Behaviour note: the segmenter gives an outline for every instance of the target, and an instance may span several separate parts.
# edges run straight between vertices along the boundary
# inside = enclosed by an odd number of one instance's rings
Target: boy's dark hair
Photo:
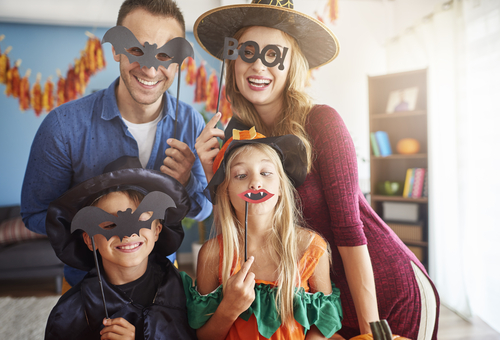
[[[125,0],[122,4],[119,11],[117,21],[117,26],[121,26],[126,16],[131,12],[136,9],[141,8],[155,15],[170,17],[176,20],[180,25],[185,34],[185,23],[183,15],[179,8],[174,0]]]
[[[123,190],[118,190],[114,189],[112,190],[107,190],[103,192],[101,196],[93,201],[93,202],[89,205],[94,206],[98,203],[100,199],[109,194],[113,192],[120,192],[126,195],[131,200],[136,204],[138,205],[141,203],[145,196],[144,194],[136,190],[129,189]]]

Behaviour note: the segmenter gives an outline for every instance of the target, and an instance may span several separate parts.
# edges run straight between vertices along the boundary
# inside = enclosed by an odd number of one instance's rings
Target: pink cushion
[[[0,225],[0,244],[5,244],[14,243],[26,240],[36,239],[41,238],[45,238],[45,235],[38,234],[33,232],[26,228],[20,216],[7,220],[3,221]]]

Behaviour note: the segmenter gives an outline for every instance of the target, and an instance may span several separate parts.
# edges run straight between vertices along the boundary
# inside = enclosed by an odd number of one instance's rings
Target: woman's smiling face
[[[281,109],[283,98],[283,93],[290,65],[291,51],[289,50],[286,54],[285,58],[283,62],[284,69],[280,70],[278,65],[271,67],[265,66],[259,58],[251,64],[238,57],[235,62],[235,79],[239,90],[244,97],[256,107],[257,111],[261,112],[260,108],[276,110]],[[277,45],[283,56],[283,51],[285,47],[290,49],[290,44],[281,30],[260,26],[255,26],[247,29],[243,34],[239,40],[239,46],[248,41],[253,41],[257,43],[261,52],[267,45]],[[245,46],[245,53],[246,58],[251,58],[256,51],[253,46]],[[276,57],[274,49],[269,49],[266,54],[266,59],[269,63]]]

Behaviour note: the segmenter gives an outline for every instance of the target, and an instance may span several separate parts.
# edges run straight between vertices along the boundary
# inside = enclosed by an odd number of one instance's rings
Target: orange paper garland
[[[36,81],[30,91],[29,78],[30,72],[29,68],[24,76],[21,80],[19,73],[20,59],[16,61],[14,67],[10,68],[10,61],[7,55],[13,47],[9,46],[4,53],[0,52],[0,83],[6,85],[5,94],[19,99],[19,103],[21,111],[33,109],[37,117],[44,112],[50,112],[54,107],[54,85],[51,80],[51,76],[47,77],[42,94],[41,78],[41,74],[38,72]],[[57,72],[59,78],[57,84],[57,97],[56,106],[58,106],[82,96],[85,90],[91,76],[105,67],[106,63],[100,41],[96,36],[86,31],[88,39],[84,50],[81,51],[79,59],[75,59],[74,65],[69,65],[65,79],[58,69]],[[1,42],[5,36],[1,35],[0,40]]]

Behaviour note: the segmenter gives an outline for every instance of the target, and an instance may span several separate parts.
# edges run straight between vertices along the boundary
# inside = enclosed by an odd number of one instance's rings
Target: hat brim
[[[338,56],[340,46],[337,38],[325,24],[309,16],[292,9],[260,4],[249,4],[245,5],[232,5],[219,7],[204,13],[197,19],[193,31],[198,42],[210,55],[222,60],[225,37],[232,37],[241,28],[249,26],[263,26],[278,29],[289,34],[296,39],[309,64],[310,69],[317,68],[330,62]]]
[[[282,136],[243,140],[232,140],[224,153],[224,157],[219,167],[208,185],[211,197],[211,203],[216,204],[216,197],[217,187],[224,181],[226,176],[225,171],[227,159],[234,150],[245,145],[254,144],[265,144],[270,146],[277,151],[282,161],[285,172],[295,187],[299,187],[305,180],[307,173],[307,157],[305,147],[300,138],[294,135],[284,135]]]
[[[71,233],[71,221],[78,211],[92,202],[105,190],[117,187],[123,187],[125,182],[128,188],[140,188],[147,193],[154,191],[164,192],[174,200],[176,207],[168,209],[165,213],[165,219],[162,230],[153,250],[163,256],[170,255],[178,249],[184,237],[184,233],[181,222],[190,209],[190,199],[184,187],[175,179],[158,171],[139,168],[133,168],[108,172],[90,179],[72,188],[49,205],[47,213],[46,226],[47,234],[56,254],[63,262],[72,267],[87,271],[95,266],[93,255],[88,249],[82,238],[83,231],[79,230]]]

